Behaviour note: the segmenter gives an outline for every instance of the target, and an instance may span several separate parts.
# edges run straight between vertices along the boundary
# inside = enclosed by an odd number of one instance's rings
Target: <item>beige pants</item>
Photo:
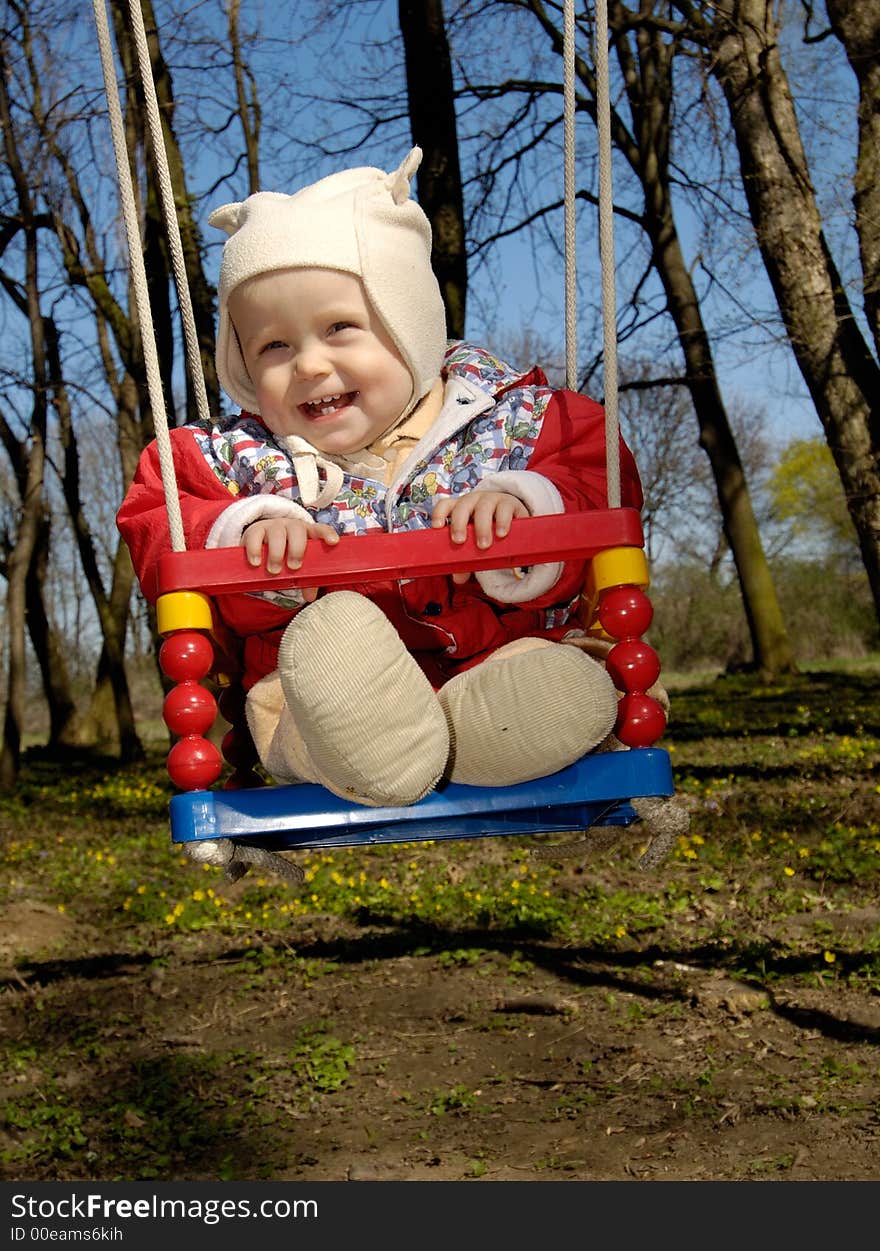
[[[301,611],[286,630],[279,652],[279,669],[252,687],[247,700],[248,723],[262,764],[276,781],[315,781],[351,801],[377,806],[414,804],[444,779],[473,785],[502,786],[552,774],[608,740],[616,717],[617,695],[603,665],[579,648],[535,638],[517,640],[497,650],[485,662],[456,676],[435,692],[388,619],[371,601],[352,592],[333,592]]]

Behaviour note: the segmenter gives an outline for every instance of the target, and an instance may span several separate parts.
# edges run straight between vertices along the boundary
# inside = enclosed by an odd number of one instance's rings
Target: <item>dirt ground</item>
[[[24,1043],[67,1048],[59,1089],[41,1094],[50,1120],[52,1105],[75,1095],[81,1118],[65,1142],[59,1113],[55,1159],[3,1165],[4,1179],[139,1178],[130,1142],[150,1138],[165,1179],[370,1180],[867,1180],[880,1178],[880,999],[865,992],[804,981],[788,956],[757,985],[712,965],[702,949],[584,950],[497,931],[454,932],[309,916],[255,950],[215,933],[180,935],[172,942],[159,933],[146,949],[130,950],[49,907],[26,899],[10,905],[0,922],[0,1019],[4,1041],[25,1057],[0,1090],[0,1104],[31,1080]],[[880,909],[868,907],[831,920],[876,942]],[[608,877],[608,889],[618,889],[627,870],[602,864],[570,871]],[[5,1159],[27,1134],[9,1123],[0,1136]],[[297,1069],[290,1045],[311,1028],[313,1043]],[[787,926],[809,924],[810,916],[793,916]]]

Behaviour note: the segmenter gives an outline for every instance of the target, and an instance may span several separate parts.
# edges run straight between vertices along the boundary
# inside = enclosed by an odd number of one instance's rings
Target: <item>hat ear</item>
[[[396,171],[386,176],[385,182],[394,203],[398,205],[405,203],[411,196],[410,179],[420,166],[423,154],[421,148],[415,146],[406,156]]]
[[[221,206],[211,212],[208,218],[208,224],[224,231],[230,236],[236,232],[242,223],[244,215],[241,210],[245,207],[243,203],[231,203]]]

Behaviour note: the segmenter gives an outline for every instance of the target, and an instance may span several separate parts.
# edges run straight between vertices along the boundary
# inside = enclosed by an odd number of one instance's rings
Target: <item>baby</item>
[[[209,222],[227,232],[219,282],[218,377],[241,413],[171,431],[188,548],[239,545],[271,574],[299,567],[308,539],[334,544],[343,536],[448,526],[452,542],[462,542],[470,525],[481,549],[508,533],[513,518],[606,507],[604,411],[585,396],[551,388],[538,368],[522,374],[474,344],[447,342],[443,302],[430,264],[431,226],[409,192],[422,153],[416,147],[393,174],[372,167],[344,170],[290,195],[262,192],[213,212]],[[335,793],[370,806],[414,803],[445,779],[480,785],[505,785],[553,773],[606,741],[615,723],[617,696],[603,666],[567,641],[580,633],[574,613],[586,571],[583,561],[393,581],[327,592],[320,589],[221,596],[216,609],[243,645],[248,722],[262,765],[276,781],[317,780]],[[169,543],[157,448],[148,446],[117,518],[141,581]],[[633,457],[621,442],[622,504],[639,508],[642,496]]]

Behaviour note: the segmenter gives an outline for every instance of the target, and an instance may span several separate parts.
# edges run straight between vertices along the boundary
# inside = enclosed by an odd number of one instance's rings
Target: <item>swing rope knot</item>
[[[184,844],[184,852],[197,863],[210,864],[224,869],[226,879],[231,882],[239,881],[251,868],[263,869],[299,886],[304,880],[304,871],[300,866],[271,851],[229,839],[215,840],[201,840]]]

